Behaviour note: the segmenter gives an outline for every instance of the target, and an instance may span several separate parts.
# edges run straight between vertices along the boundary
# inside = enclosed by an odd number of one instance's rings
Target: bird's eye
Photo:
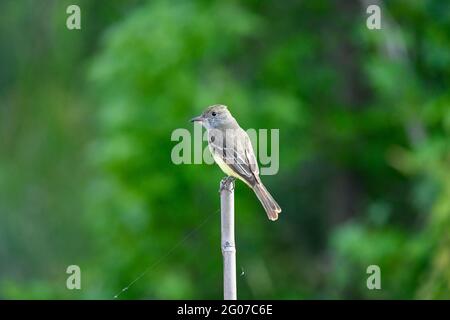
[[[212,112],[212,116],[216,116],[216,112]]]

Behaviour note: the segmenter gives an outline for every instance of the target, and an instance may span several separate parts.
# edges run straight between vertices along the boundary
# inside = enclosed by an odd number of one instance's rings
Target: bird
[[[269,219],[273,221],[277,220],[280,212],[282,211],[280,207],[268,191],[262,182],[259,173],[259,168],[251,142],[247,132],[242,129],[230,112],[227,106],[220,104],[216,104],[208,107],[200,116],[192,118],[190,122],[200,122],[207,131],[209,149],[216,163],[228,177],[232,181],[236,178],[242,181],[252,189],[261,203],[266,212]]]

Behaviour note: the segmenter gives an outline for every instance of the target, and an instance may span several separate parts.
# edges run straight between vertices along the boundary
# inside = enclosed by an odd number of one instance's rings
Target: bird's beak
[[[189,121],[192,122],[202,122],[204,120],[203,116],[198,116],[193,118]]]

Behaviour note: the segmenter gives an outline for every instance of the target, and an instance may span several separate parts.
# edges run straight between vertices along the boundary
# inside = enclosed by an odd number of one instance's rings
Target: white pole
[[[233,179],[228,179],[226,178],[221,181],[220,193],[221,201],[221,245],[223,258],[224,274],[223,280],[224,282],[224,300],[237,300],[236,273],[236,251],[235,246],[234,223],[234,183]]]

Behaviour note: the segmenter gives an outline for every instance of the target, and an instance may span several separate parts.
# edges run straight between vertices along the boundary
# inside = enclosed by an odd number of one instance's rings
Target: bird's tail
[[[281,211],[280,207],[270,194],[262,183],[262,182],[258,181],[253,187],[253,189],[265,210],[269,219],[273,221],[277,220],[278,219],[278,215]]]

